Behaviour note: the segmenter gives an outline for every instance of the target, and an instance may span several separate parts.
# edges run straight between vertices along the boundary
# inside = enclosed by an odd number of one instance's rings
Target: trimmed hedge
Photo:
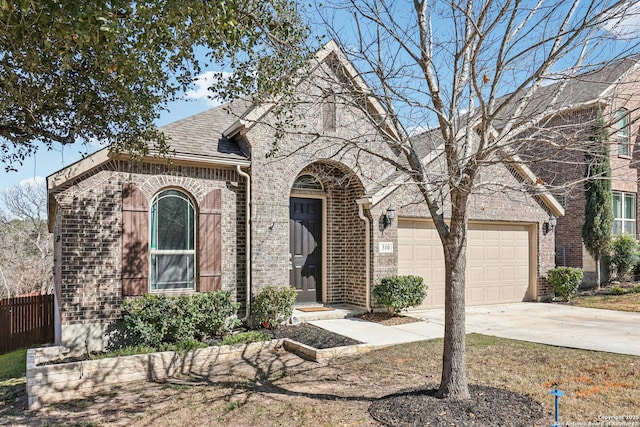
[[[579,286],[583,279],[584,275],[583,271],[579,268],[563,267],[559,267],[548,270],[547,276],[549,285],[553,288],[555,295],[559,296],[569,302],[570,302],[571,298],[577,294]]]
[[[415,307],[421,305],[426,295],[427,287],[423,282],[423,277],[409,275],[405,276],[391,276],[382,278],[379,283],[371,290],[377,305],[381,305],[386,307],[389,313],[396,314],[409,307]]]
[[[254,298],[253,308],[253,314],[258,322],[267,328],[271,329],[276,328],[292,316],[294,306],[297,295],[297,290],[289,286],[276,287],[278,286],[267,286],[260,291]]]
[[[212,337],[220,337],[228,334],[241,323],[235,314],[241,305],[233,300],[231,291],[217,291],[215,292],[201,293],[190,296],[172,296],[148,294],[125,301],[121,307],[127,340],[140,345],[159,348],[166,344],[175,344],[187,348],[192,346],[196,342]]]

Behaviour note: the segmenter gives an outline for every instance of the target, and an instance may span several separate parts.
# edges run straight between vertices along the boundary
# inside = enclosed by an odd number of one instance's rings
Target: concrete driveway
[[[466,308],[466,325],[468,334],[472,332],[500,337],[566,347],[635,355],[640,356],[640,313],[623,312],[576,307],[564,305],[544,303],[516,303],[486,306],[470,307]],[[430,323],[444,325],[444,309],[412,311],[411,316],[423,318]]]

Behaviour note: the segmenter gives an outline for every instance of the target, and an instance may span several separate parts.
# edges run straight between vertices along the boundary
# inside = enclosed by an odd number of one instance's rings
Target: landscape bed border
[[[27,350],[26,383],[29,410],[38,410],[47,404],[83,398],[122,384],[146,381],[163,382],[177,375],[207,375],[215,364],[243,358],[254,357],[263,352],[273,352],[283,349],[311,361],[322,363],[335,357],[368,352],[377,347],[371,344],[361,344],[323,349],[318,349],[287,338],[240,345],[213,346],[187,351],[169,351],[118,357],[50,364],[51,362],[63,360],[69,352],[67,348],[59,346],[35,348]]]

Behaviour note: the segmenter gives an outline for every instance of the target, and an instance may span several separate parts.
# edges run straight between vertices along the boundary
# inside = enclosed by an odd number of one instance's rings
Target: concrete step
[[[292,318],[292,323],[295,324],[303,322],[308,322],[318,320],[343,319],[353,317],[366,311],[363,308],[345,305],[327,305],[326,307],[332,310],[305,312],[300,310],[297,308],[308,307],[324,307],[321,305],[314,305],[310,306],[304,305],[306,306],[300,306],[294,307]]]

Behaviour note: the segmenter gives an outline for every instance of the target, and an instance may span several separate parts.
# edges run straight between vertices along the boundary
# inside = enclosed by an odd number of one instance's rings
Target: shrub
[[[267,328],[277,328],[283,322],[290,318],[293,312],[293,308],[297,294],[296,289],[288,286],[279,287],[275,286],[269,286],[264,288],[254,297],[253,312],[258,322],[262,324]]]
[[[375,298],[376,304],[381,305],[386,307],[389,313],[397,314],[402,310],[420,305],[426,296],[427,287],[423,282],[423,277],[407,275],[409,276],[390,276],[381,279],[379,284],[372,289],[372,294]]]
[[[151,294],[146,295],[128,300],[123,303],[121,307],[126,334],[128,339],[139,346],[158,347],[164,341],[168,328],[168,316],[170,309],[170,301],[167,297]]]
[[[138,345],[147,346],[159,349],[169,344],[185,349],[198,347],[198,341],[209,336],[220,336],[228,333],[240,323],[235,314],[240,305],[232,300],[231,291],[217,291],[187,296],[171,296],[148,294],[125,301],[121,307],[126,335],[128,339]]]
[[[610,263],[616,273],[618,280],[625,280],[635,265],[638,259],[637,251],[638,247],[637,241],[629,235],[622,234],[615,237],[612,242],[612,250]]]
[[[640,285],[637,285],[635,286],[631,289],[632,294],[633,293],[640,293]]]
[[[193,302],[197,309],[198,315],[196,321],[196,326],[199,331],[207,336],[214,336],[218,337],[228,335],[233,329],[241,324],[241,320],[236,317],[237,310],[240,308],[240,304],[235,302],[231,291],[218,291],[198,294],[193,296]]]
[[[624,288],[620,286],[616,285],[611,288],[608,293],[611,295],[622,295],[627,293],[627,290]]]
[[[634,264],[631,274],[633,275],[632,280],[637,281],[640,277],[640,253],[637,253],[635,266]],[[638,249],[640,250],[640,246]]]
[[[559,267],[548,270],[548,282],[553,289],[555,294],[568,301],[578,292],[579,286],[583,279],[584,275],[583,271],[579,268],[563,267]]]

